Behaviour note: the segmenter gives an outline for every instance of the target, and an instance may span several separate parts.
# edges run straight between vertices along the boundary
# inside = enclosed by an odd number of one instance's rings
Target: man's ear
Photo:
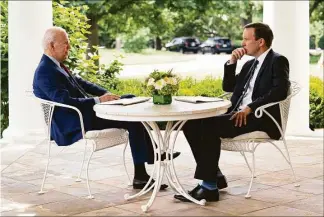
[[[53,51],[54,47],[54,42],[50,42],[50,47]]]
[[[260,38],[260,42],[258,43],[260,43],[260,47],[266,46],[265,40],[262,38]]]

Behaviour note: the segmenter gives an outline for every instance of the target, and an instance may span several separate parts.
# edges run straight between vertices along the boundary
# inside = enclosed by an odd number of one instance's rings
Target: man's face
[[[245,28],[243,32],[243,34],[242,47],[246,50],[246,54],[252,56],[253,56],[258,53],[259,49],[260,51],[261,44],[261,42],[260,44],[261,39],[255,40],[254,32],[254,28]]]
[[[69,53],[70,47],[70,43],[67,34],[63,33],[65,32],[61,32],[57,35],[55,43],[54,41],[52,45],[53,52],[53,56],[60,62],[62,62],[67,59]]]

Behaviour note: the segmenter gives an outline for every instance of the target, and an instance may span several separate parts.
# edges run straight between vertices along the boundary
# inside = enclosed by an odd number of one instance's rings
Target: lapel
[[[56,71],[58,71],[65,76],[66,79],[74,86],[69,77],[69,76],[65,70],[56,65],[49,57],[44,54],[43,55],[42,60],[46,62],[52,66]]]
[[[254,93],[256,89],[256,88],[259,84],[262,74],[267,70],[265,70],[270,64],[270,62],[272,58],[273,54],[273,50],[271,49],[264,60],[258,74],[256,79],[255,82],[253,90],[252,94],[253,93]]]

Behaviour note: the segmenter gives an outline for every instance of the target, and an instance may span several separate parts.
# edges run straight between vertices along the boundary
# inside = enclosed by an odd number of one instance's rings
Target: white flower
[[[148,81],[147,86],[152,86],[156,83],[153,81],[156,81],[152,78],[151,77]]]
[[[169,77],[165,77],[163,78],[166,83],[166,84],[170,84],[171,81]]]
[[[155,89],[157,90],[161,90],[166,84],[166,82],[162,79],[158,80],[154,85]]]
[[[174,78],[169,79],[171,80],[170,84],[173,85],[177,85],[178,82],[176,78],[172,77]]]

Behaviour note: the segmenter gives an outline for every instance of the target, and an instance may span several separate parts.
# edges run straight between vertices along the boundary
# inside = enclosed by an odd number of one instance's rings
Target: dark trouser
[[[183,131],[186,138],[190,146],[197,164],[195,175],[194,178],[206,181],[210,181],[214,182],[217,181],[217,171],[221,148],[221,142],[220,138],[232,138],[242,134],[258,130],[264,131],[262,125],[265,123],[263,118],[258,119],[252,114],[248,115],[247,121],[247,125],[243,125],[240,127],[235,127],[235,123],[234,120],[229,120],[232,114],[225,114],[223,115],[217,116],[209,118],[193,120],[189,120],[183,127]]]
[[[134,164],[141,164],[146,162],[150,164],[154,163],[154,153],[150,137],[145,128],[143,124],[139,122],[132,122],[118,121],[102,119],[96,117],[93,126],[93,130],[99,130],[113,128],[119,128],[126,129],[129,134],[129,141]]]

